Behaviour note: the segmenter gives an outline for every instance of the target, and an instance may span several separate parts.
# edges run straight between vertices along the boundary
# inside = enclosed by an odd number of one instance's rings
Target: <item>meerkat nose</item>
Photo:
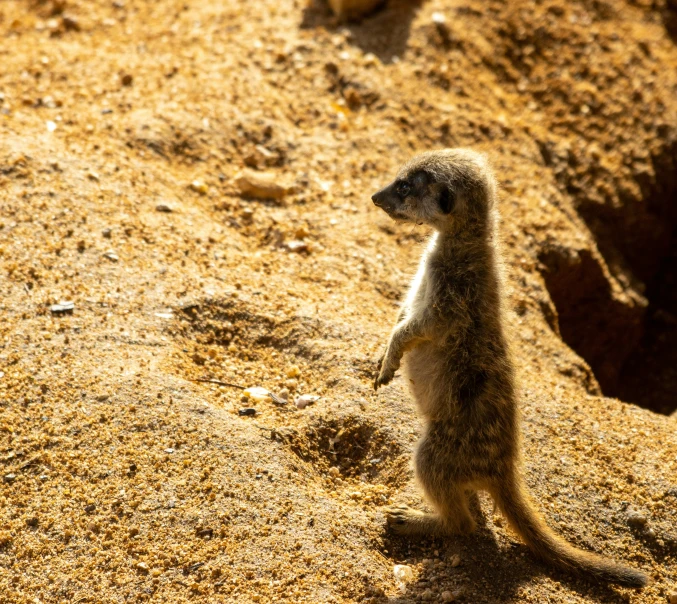
[[[376,206],[380,207],[382,206],[381,199],[379,195],[379,192],[378,192],[373,195],[372,196],[371,198],[373,202]]]

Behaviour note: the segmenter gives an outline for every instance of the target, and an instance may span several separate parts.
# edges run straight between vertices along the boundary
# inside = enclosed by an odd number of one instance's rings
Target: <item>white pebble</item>
[[[300,396],[296,398],[295,402],[297,409],[302,409],[316,402],[320,397],[316,395],[310,395],[306,394]]]
[[[395,565],[393,569],[393,573],[395,578],[398,582],[406,583],[412,581],[414,577],[413,571],[411,567],[407,565]]]
[[[269,391],[261,387],[251,387],[243,390],[243,395],[253,401],[258,402],[262,402],[270,399]]]

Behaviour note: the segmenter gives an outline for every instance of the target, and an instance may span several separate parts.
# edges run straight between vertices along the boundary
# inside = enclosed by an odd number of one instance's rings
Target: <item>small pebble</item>
[[[111,237],[111,228],[106,228],[102,230],[102,236],[105,238],[110,239]]]
[[[62,15],[62,22],[63,26],[66,31],[80,31],[80,25],[78,20],[73,16],[66,14]]]
[[[298,377],[301,373],[300,368],[296,365],[292,365],[287,369],[286,374],[288,378],[294,378]]]
[[[84,510],[86,511],[84,512],[90,513],[94,512],[96,508],[96,505],[94,504],[90,504],[86,506],[85,506]]]
[[[295,404],[298,409],[303,409],[308,406],[316,402],[320,397],[316,395],[310,395],[307,394],[296,397]]]
[[[166,453],[170,454],[174,453],[174,449],[172,448],[166,448],[165,451]]]
[[[395,565],[393,569],[393,573],[395,578],[398,582],[406,583],[412,581],[414,577],[413,571],[411,567],[407,565]]]
[[[455,598],[451,591],[445,591],[440,594],[440,598],[442,602],[453,602]]]
[[[121,81],[122,85],[128,87],[132,85],[133,83],[133,76],[130,74],[123,74],[121,77]]]
[[[47,130],[50,132],[54,132],[55,131],[57,127],[56,123],[50,120],[49,119],[46,123]]]
[[[148,573],[149,569],[149,567],[147,563],[143,562],[137,562],[135,566],[136,569],[143,573]]]
[[[308,251],[308,245],[305,241],[293,240],[284,244],[287,249],[292,252],[299,252]]]
[[[108,251],[103,254],[103,257],[113,262],[117,262],[119,261],[119,257],[115,252],[111,251]]]
[[[190,189],[202,195],[205,195],[208,191],[208,187],[206,184],[199,180],[194,180],[190,185]]]
[[[156,205],[156,211],[160,212],[169,213],[173,212],[173,208],[169,205],[165,203],[160,203]]]
[[[270,395],[269,391],[261,387],[248,387],[243,392],[243,396],[255,402],[262,402],[266,401],[270,399]]]
[[[645,526],[647,523],[647,519],[646,515],[642,512],[632,510],[628,512],[627,519],[628,524],[631,526],[640,528]]]
[[[289,191],[289,187],[283,185],[277,182],[277,178],[275,174],[263,172],[256,172],[252,170],[245,169],[235,177],[235,183],[242,195],[251,197],[276,200],[282,198]]]
[[[26,520],[26,524],[30,527],[34,527],[38,526],[39,522],[39,519],[36,517],[31,517]]]
[[[257,412],[255,408],[240,408],[238,412],[239,416],[255,416]]]
[[[458,567],[461,563],[461,559],[460,555],[456,554],[455,553],[450,560],[450,566],[453,567]]]
[[[70,301],[62,301],[57,304],[51,305],[50,310],[52,314],[71,314],[74,309],[74,302]]]

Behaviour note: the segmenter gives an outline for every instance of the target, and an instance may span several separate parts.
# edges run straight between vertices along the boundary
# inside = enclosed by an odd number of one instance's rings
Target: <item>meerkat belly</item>
[[[420,413],[425,416],[430,417],[434,415],[434,410],[440,407],[440,400],[448,391],[446,368],[446,360],[435,345],[426,342],[418,346],[405,355],[403,362],[404,374],[411,392],[415,399]]]

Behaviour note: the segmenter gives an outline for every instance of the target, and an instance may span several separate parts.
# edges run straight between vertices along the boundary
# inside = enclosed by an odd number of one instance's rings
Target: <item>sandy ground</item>
[[[0,5],[0,432],[0,599],[4,602],[442,602],[664,602],[677,592],[677,426],[675,419],[600,394],[613,388],[641,336],[650,281],[671,243],[675,203],[677,52],[670,35],[673,13],[660,3],[619,1],[397,1],[360,24],[338,25],[324,5],[293,2],[60,1],[3,1]],[[375,395],[370,387],[375,364],[427,232],[393,224],[370,203],[370,196],[413,151],[444,146],[472,146],[489,153],[500,181],[511,331],[521,382],[526,476],[549,524],[576,545],[621,559],[650,573],[655,582],[642,592],[592,584],[539,565],[483,498],[479,531],[470,538],[411,543],[388,537],[382,507],[397,501],[422,506],[408,462],[420,427],[401,377]],[[241,389],[196,381],[207,378],[288,395],[288,405],[242,399]],[[269,176],[263,200],[243,193],[242,169]],[[411,580],[398,583],[392,571],[397,563],[412,567]],[[301,410],[293,403],[300,394],[321,397]]]

